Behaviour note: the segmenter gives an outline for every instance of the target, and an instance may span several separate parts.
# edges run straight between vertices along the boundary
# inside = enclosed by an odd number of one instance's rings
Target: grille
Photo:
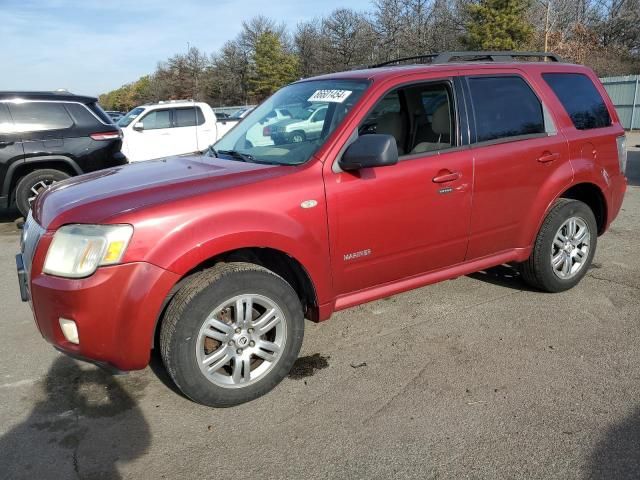
[[[30,272],[33,257],[38,243],[45,231],[33,218],[30,211],[24,224],[21,239],[21,252],[23,256],[23,260],[26,271]]]

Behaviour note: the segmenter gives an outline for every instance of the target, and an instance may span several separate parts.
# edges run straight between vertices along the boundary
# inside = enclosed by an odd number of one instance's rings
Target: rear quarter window
[[[87,106],[103,123],[110,124],[114,123],[113,122],[112,118],[100,107],[100,105],[95,102],[94,102],[87,104]]]
[[[606,127],[611,125],[611,118],[604,100],[589,77],[583,74],[573,73],[544,73],[543,78],[558,98],[577,129],[583,130]]]
[[[538,98],[526,82],[520,76],[481,76],[468,78],[468,82],[475,116],[476,130],[476,142],[488,141],[520,136],[545,133],[544,115],[542,105]]]
[[[104,125],[83,105],[76,103],[69,103],[65,105],[67,109],[73,118],[77,126],[82,127],[100,127]]]

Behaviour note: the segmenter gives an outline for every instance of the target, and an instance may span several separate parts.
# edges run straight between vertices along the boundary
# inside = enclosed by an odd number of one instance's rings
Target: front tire
[[[43,169],[34,171],[24,176],[18,183],[15,190],[15,198],[16,206],[25,218],[28,214],[31,204],[39,194],[51,185],[55,183],[70,177],[67,173],[53,169]]]
[[[301,143],[305,141],[306,140],[306,136],[304,132],[302,131],[294,131],[291,135],[290,139],[290,143]]]
[[[185,395],[194,401],[208,406],[225,407],[236,405],[252,400],[270,391],[288,374],[299,353],[303,341],[304,317],[301,303],[295,291],[285,280],[263,267],[246,263],[222,263],[196,274],[178,291],[168,306],[161,329],[160,338],[161,353],[165,366],[174,382]]]
[[[594,256],[597,244],[597,225],[595,217],[591,209],[582,201],[561,198],[556,201],[547,215],[538,234],[532,253],[528,260],[521,264],[521,273],[526,283],[535,288],[548,292],[559,292],[567,290],[577,285],[587,272]]]

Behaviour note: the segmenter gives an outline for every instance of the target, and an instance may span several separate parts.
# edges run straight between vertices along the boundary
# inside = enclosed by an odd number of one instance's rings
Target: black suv
[[[66,92],[0,92],[0,209],[15,205],[25,217],[33,198],[51,184],[69,177],[127,163],[126,157],[121,153],[122,135],[110,118],[97,103],[97,98],[76,95]]]

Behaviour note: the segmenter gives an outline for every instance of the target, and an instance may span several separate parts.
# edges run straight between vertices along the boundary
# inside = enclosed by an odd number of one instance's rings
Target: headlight
[[[87,277],[94,273],[99,266],[116,264],[121,261],[133,233],[133,227],[129,225],[84,225],[78,224],[63,226],[57,231],[48,250],[44,265],[43,271],[48,274],[72,278]]]

